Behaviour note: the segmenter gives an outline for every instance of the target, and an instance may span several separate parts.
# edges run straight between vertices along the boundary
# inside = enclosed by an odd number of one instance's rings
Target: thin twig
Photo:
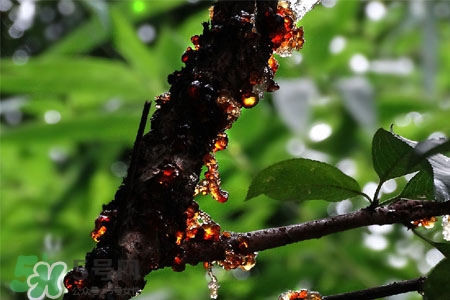
[[[415,291],[419,293],[423,292],[423,287],[426,277],[420,277],[415,279],[396,282],[381,286],[352,292],[328,296],[325,296],[321,299],[326,300],[346,300],[350,299],[355,300],[363,300],[378,299],[384,297],[406,293]]]

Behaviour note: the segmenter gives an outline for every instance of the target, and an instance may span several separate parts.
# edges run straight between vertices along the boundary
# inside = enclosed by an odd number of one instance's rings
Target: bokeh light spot
[[[58,123],[61,119],[61,113],[55,110],[50,110],[44,113],[44,119],[47,124],[54,124]]]
[[[368,18],[374,21],[378,21],[382,19],[386,14],[386,9],[385,5],[381,2],[377,1],[372,1],[367,4],[365,11]]]
[[[319,123],[315,125],[310,129],[309,136],[312,141],[318,142],[322,141],[326,139],[331,135],[332,131],[332,130],[331,126],[325,123]]]

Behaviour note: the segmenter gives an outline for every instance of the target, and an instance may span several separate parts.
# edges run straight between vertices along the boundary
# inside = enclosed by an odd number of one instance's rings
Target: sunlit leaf
[[[320,199],[328,201],[337,201],[357,196],[362,194],[358,183],[352,178],[348,176],[338,169],[325,163],[312,160],[304,159],[291,159],[277,163],[261,171],[253,180],[250,186],[246,199],[250,199],[262,194],[264,194],[276,200],[293,200],[302,201],[316,199]]]
[[[450,275],[450,263],[449,259],[445,259],[436,265],[429,275],[425,282],[424,289],[424,298],[427,300],[437,300],[450,299],[450,289],[446,287],[448,287]]]

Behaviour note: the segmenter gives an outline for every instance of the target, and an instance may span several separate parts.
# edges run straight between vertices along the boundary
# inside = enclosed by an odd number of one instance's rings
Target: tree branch
[[[234,233],[229,237],[225,235],[221,237],[220,241],[211,244],[205,248],[205,242],[193,242],[189,241],[182,245],[185,250],[185,260],[190,263],[195,264],[201,261],[211,261],[223,259],[225,250],[231,248],[241,253],[245,254],[275,248],[305,240],[319,238],[326,235],[366,226],[372,225],[401,224],[407,224],[413,221],[434,216],[450,214],[450,202],[418,201],[405,199],[386,206],[379,207],[375,209],[366,208],[350,213],[321,219],[294,225],[271,228],[244,233]],[[243,238],[247,247],[242,247]]]
[[[350,299],[355,300],[363,300],[378,299],[384,297],[415,291],[419,293],[423,292],[423,288],[426,278],[427,277],[418,277],[420,278],[409,280],[395,282],[382,286],[366,289],[358,291],[328,296],[324,296],[321,300],[346,300]]]
[[[170,266],[179,271],[184,269],[185,262],[181,260],[183,250],[178,243],[179,234],[186,232],[187,210],[195,205],[193,198],[203,164],[207,165],[209,169],[202,192],[209,192],[218,201],[226,201],[228,195],[220,189],[220,182],[214,152],[227,146],[225,132],[239,116],[241,109],[253,107],[264,92],[273,91],[278,88],[273,78],[277,65],[271,53],[284,43],[286,30],[292,31],[291,37],[296,39],[295,47],[299,47],[303,42],[301,29],[296,29],[293,20],[287,25],[284,18],[277,13],[277,0],[263,1],[220,1],[213,7],[211,23],[203,23],[203,34],[191,38],[194,48],[188,47],[182,57],[185,67],[169,76],[170,91],[155,99],[157,110],[151,120],[151,131],[142,137],[144,117],[136,141],[128,174],[112,201],[105,206],[95,222],[95,228],[91,235],[99,244],[86,255],[86,264],[75,268],[66,275],[64,282],[68,292],[63,299],[128,299],[134,296],[145,286],[144,277],[153,270]]]

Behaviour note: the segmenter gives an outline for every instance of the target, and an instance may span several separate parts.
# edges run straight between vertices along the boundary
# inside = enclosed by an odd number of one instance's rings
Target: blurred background
[[[208,20],[210,1],[181,0],[71,1],[0,0],[1,26],[1,85],[0,89],[1,147],[0,183],[1,217],[1,299],[26,299],[26,293],[13,293],[8,285],[13,280],[25,280],[15,270],[19,255],[47,256],[49,261],[65,261],[71,269],[75,259],[80,260],[95,246],[89,235],[102,205],[112,199],[126,172],[130,150],[134,140],[144,102],[168,90],[167,75],[182,67],[181,55],[190,43],[190,36],[203,32],[201,23]],[[388,1],[324,0],[298,23],[304,27],[306,41],[302,50],[288,58],[279,58],[280,67],[276,78],[281,87],[279,91],[265,97],[258,106],[246,111],[229,132],[230,141],[228,149],[218,154],[223,188],[231,194],[227,204],[218,204],[208,196],[198,198],[201,208],[210,214],[225,230],[241,232],[296,223],[348,212],[368,204],[362,199],[352,199],[330,204],[323,201],[310,201],[306,203],[278,202],[262,196],[243,202],[252,177],[260,170],[276,162],[293,157],[306,157],[331,163],[357,179],[366,194],[372,195],[377,185],[377,177],[371,164],[371,139],[377,128],[393,126],[395,132],[410,139],[419,140],[450,135],[450,21],[450,1]],[[426,274],[441,258],[440,254],[400,226],[372,226],[259,253],[255,268],[249,272],[214,270],[220,282],[219,299],[274,299],[287,289],[310,288],[327,295],[381,285],[395,280],[410,279]],[[210,299],[203,266],[190,266],[181,274],[168,269],[149,274],[147,285],[139,299]],[[382,190],[383,197],[390,197],[406,183],[405,177],[385,183]],[[439,228],[427,232],[427,236],[440,240]],[[419,295],[409,294],[389,299],[420,299]]]

